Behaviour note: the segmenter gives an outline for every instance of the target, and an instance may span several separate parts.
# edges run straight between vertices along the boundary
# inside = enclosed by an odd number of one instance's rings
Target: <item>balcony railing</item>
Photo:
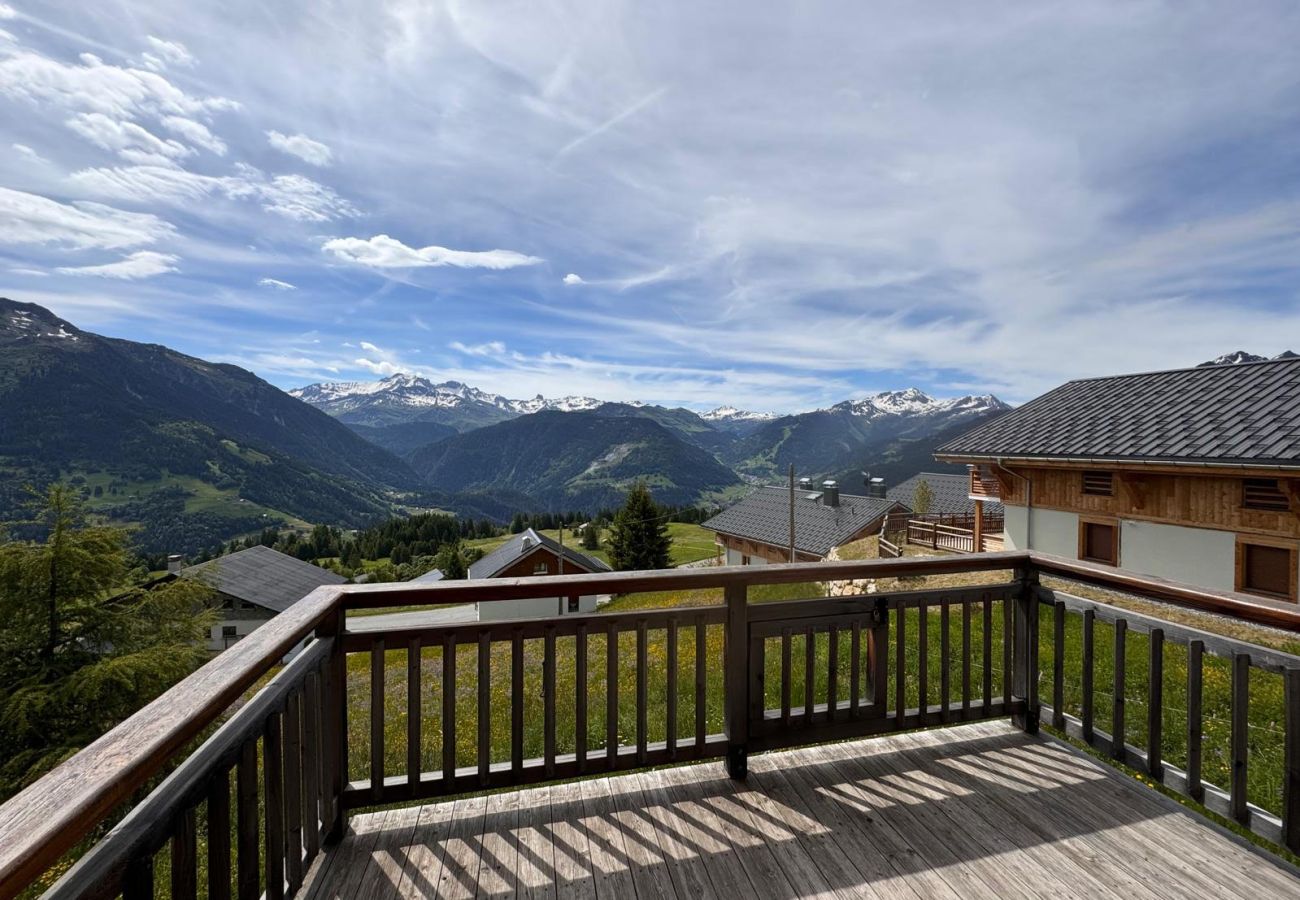
[[[731,776],[744,778],[750,752],[1008,715],[1028,732],[1045,720],[1282,846],[1300,851],[1300,658],[1107,605],[1040,584],[1040,576],[1064,578],[1192,607],[1222,611],[1300,631],[1300,613],[1283,607],[1021,552],[948,557],[604,574],[434,584],[327,587],[313,592],[0,808],[0,898],[25,890],[165,770],[171,771],[70,867],[47,893],[54,898],[152,897],[165,887],[176,897],[238,898],[293,896],[322,847],[339,838],[353,809],[723,756]],[[543,595],[626,594],[720,588],[721,604],[558,617],[347,632],[346,611],[406,605],[505,601]],[[1248,801],[1248,717],[1253,690],[1281,691],[1283,743],[1278,812]],[[751,603],[751,589],[780,584],[968,574],[988,583],[830,598]],[[1212,657],[1227,659],[1231,674],[1231,760],[1225,785],[1204,778],[1203,672]],[[1165,646],[1186,647],[1186,759],[1177,767],[1164,757]],[[1131,634],[1142,636],[1148,669],[1144,746],[1130,745],[1125,685]],[[1081,715],[1067,715],[1066,662],[1083,678]],[[1093,697],[1109,688],[1108,732],[1098,727]],[[1109,659],[1098,653],[1098,623],[1105,627]],[[307,647],[281,668],[284,655],[306,638]],[[1072,655],[1067,634],[1081,633],[1081,651]],[[247,700],[249,688],[278,667],[278,672]]]
[[[999,500],[1001,496],[1001,490],[999,482],[990,469],[972,465],[969,469],[969,495],[972,499],[991,500]]]

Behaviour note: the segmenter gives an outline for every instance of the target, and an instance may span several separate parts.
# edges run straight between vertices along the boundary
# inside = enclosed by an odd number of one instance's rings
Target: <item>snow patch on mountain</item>
[[[1222,355],[1214,359],[1199,363],[1197,367],[1204,367],[1226,365],[1231,365],[1269,361],[1268,357],[1253,354],[1242,350],[1238,350],[1231,353]],[[1271,359],[1275,360],[1296,358],[1297,354],[1290,350],[1286,350]]]
[[[844,401],[831,407],[829,411],[843,412],[869,419],[884,416],[909,416],[945,413],[973,414],[1010,408],[993,395],[969,395],[955,398],[937,399],[916,388],[908,388],[903,390],[883,392],[860,399]]]
[[[778,417],[776,413],[741,410],[732,406],[724,405],[700,414],[700,418],[710,422],[733,422],[737,421],[756,422],[769,421]]]

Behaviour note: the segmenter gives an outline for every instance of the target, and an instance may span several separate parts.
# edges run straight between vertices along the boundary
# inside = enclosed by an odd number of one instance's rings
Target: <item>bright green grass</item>
[[[671,540],[669,559],[670,566],[677,566],[685,563],[713,557],[716,553],[714,534],[698,525],[687,523],[669,522],[668,533]],[[609,559],[605,545],[608,534],[608,530],[601,530],[601,548],[593,551],[582,548],[580,536],[566,528],[564,536],[564,545],[608,563]],[[474,539],[462,543],[467,548],[479,548],[486,554],[502,545],[510,536]],[[540,530],[539,533],[554,540],[559,540],[559,530]]]

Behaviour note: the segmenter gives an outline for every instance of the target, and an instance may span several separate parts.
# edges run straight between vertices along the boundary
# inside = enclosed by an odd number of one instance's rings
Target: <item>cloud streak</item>
[[[368,239],[352,238],[338,238],[327,241],[322,245],[322,250],[340,261],[375,269],[405,269],[427,267],[479,268],[501,270],[534,265],[544,262],[541,258],[507,250],[470,251],[454,250],[434,245],[414,249],[385,234],[379,234]]]

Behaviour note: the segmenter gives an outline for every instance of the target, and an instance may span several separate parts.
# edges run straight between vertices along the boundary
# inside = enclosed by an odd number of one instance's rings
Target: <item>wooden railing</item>
[[[969,497],[997,500],[1001,495],[1001,489],[998,481],[991,471],[982,471],[979,466],[971,466],[969,470]]]
[[[1225,609],[1300,632],[1300,612],[1022,552],[963,556],[568,576],[422,585],[375,585],[320,588],[0,808],[0,899],[17,895],[107,820],[117,821],[48,891],[53,897],[192,897],[203,884],[210,898],[292,896],[322,845],[339,837],[350,810],[681,761],[723,757],[732,776],[744,778],[750,752],[982,718],[1009,716],[1024,730],[1037,730],[1040,711],[1051,722],[1290,848],[1300,846],[1300,659],[1109,607],[1040,586],[1039,574],[1070,578],[1189,606]],[[1097,620],[1114,629],[1114,657],[1123,663],[1128,631],[1151,635],[1152,648],[1183,642],[1195,653],[1228,656],[1233,670],[1233,779],[1222,791],[1202,775],[1197,741],[1187,767],[1175,768],[1160,751],[1161,690],[1153,688],[1146,750],[1127,744],[1124,665],[1115,666],[1110,733],[1098,729],[1091,705],[1099,669],[1094,663]],[[525,620],[348,632],[346,611],[402,605],[508,601],[540,595],[616,594],[720,588],[721,604]],[[1253,668],[1284,680],[1286,743],[1280,816],[1248,801],[1245,727]],[[754,586],[957,574],[1005,573],[977,586],[751,603]],[[1067,618],[1080,618],[1087,702],[1077,718],[1066,712]],[[1040,652],[1050,656],[1051,704],[1040,703]],[[153,788],[121,818],[113,811],[137,791]],[[282,658],[306,637],[313,640],[281,669]],[[247,698],[253,684],[278,667],[275,677]],[[1188,722],[1200,720],[1189,691]],[[1038,620],[1049,609],[1050,637]]]
[[[953,517],[943,520],[911,519],[906,523],[905,542],[933,549],[965,553],[975,553],[974,528],[973,517]],[[980,552],[1002,550],[1002,542],[1000,538],[986,530],[982,537]],[[1000,520],[985,520],[985,528],[1000,532],[1002,525]]]

